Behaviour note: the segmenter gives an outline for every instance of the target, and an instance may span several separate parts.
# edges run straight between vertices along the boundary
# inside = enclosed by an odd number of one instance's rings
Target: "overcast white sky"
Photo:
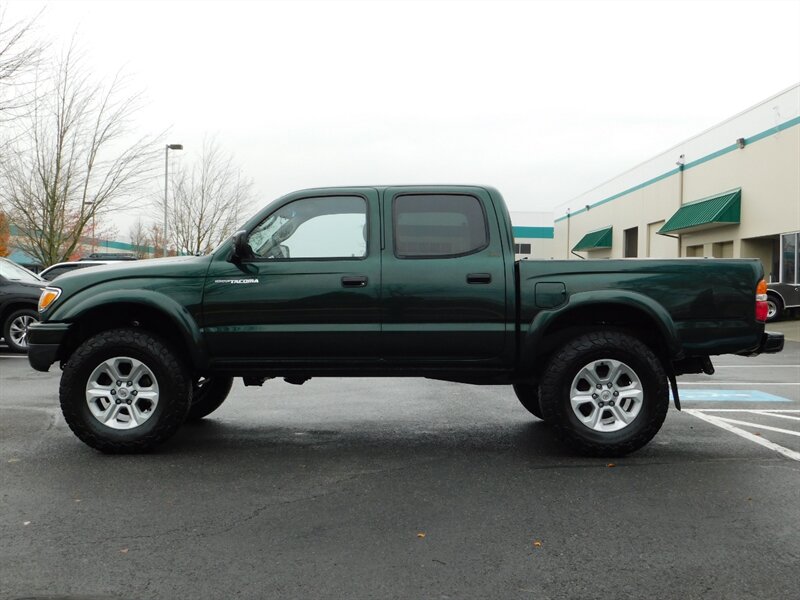
[[[512,210],[547,210],[800,80],[800,1],[716,2],[333,2],[38,2],[4,1],[11,18],[24,18],[46,5],[38,30],[57,47],[67,44],[74,31],[98,74],[111,74],[123,65],[150,102],[140,114],[140,131],[170,130],[167,142],[184,144],[186,151],[174,153],[176,162],[191,160],[206,133],[214,135],[255,181],[255,209],[290,190],[312,186],[402,183],[486,183],[500,188]]]

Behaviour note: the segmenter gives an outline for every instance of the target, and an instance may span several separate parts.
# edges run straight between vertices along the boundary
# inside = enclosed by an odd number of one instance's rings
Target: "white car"
[[[60,275],[78,269],[102,265],[108,264],[115,261],[101,260],[82,260],[80,261],[74,261],[57,263],[45,269],[39,273],[39,276],[49,281],[51,281]]]

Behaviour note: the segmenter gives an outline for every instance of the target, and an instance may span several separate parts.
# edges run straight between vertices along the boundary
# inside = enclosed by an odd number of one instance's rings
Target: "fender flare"
[[[786,307],[786,303],[784,298],[782,294],[776,290],[772,289],[768,289],[767,292],[767,297],[771,294],[777,296],[780,300],[783,306]]]
[[[147,289],[127,289],[123,290],[110,290],[97,293],[80,293],[68,299],[66,303],[56,308],[53,315],[48,316],[48,321],[77,322],[89,312],[102,307],[113,308],[113,304],[133,304],[143,306],[162,314],[176,326],[189,352],[192,363],[196,368],[202,369],[208,366],[209,359],[207,349],[198,324],[186,308],[170,297],[159,292]]]
[[[567,303],[556,309],[540,311],[529,324],[527,333],[523,332],[521,348],[521,364],[532,364],[547,330],[557,321],[563,318],[568,318],[570,311],[601,304],[633,309],[645,314],[657,325],[659,334],[664,341],[670,360],[680,358],[683,352],[675,324],[667,310],[658,302],[647,296],[634,292],[622,290],[601,290],[603,291],[581,292],[571,295]]]

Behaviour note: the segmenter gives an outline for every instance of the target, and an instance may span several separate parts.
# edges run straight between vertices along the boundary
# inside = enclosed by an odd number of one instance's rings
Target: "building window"
[[[489,239],[487,222],[481,203],[476,197],[464,195],[403,195],[395,198],[393,203],[395,255],[401,258],[419,258],[454,257],[474,253],[487,247]]]
[[[638,226],[624,230],[624,258],[633,258],[638,256]]]
[[[800,233],[791,233],[781,235],[781,249],[780,260],[781,266],[780,270],[781,276],[780,283],[786,283],[793,284],[798,282],[798,237],[800,237]]]
[[[514,250],[515,254],[527,255],[531,255],[531,243],[514,243]]]
[[[712,248],[712,257],[717,258],[733,258],[733,241],[728,241],[726,242],[713,243]]]
[[[688,246],[686,249],[686,257],[704,257],[704,245],[695,245],[693,246]]]

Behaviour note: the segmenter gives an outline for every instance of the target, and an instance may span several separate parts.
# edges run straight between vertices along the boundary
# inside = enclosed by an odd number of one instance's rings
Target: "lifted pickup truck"
[[[276,376],[298,385],[314,376],[413,376],[475,384],[512,385],[522,405],[581,453],[618,456],[641,448],[659,431],[668,410],[670,382],[678,405],[677,374],[714,371],[708,356],[726,353],[749,355],[782,350],[783,335],[764,332],[767,307],[762,265],[756,260],[678,260],[514,261],[512,227],[502,196],[493,188],[462,186],[318,188],[292,193],[272,203],[208,256],[139,261],[67,274],[41,295],[41,323],[30,327],[29,362],[43,372],[58,360],[61,365],[60,403],[67,423],[82,441],[102,451],[113,453],[147,451],[173,435],[186,419],[201,419],[223,404],[235,376],[254,386]]]

